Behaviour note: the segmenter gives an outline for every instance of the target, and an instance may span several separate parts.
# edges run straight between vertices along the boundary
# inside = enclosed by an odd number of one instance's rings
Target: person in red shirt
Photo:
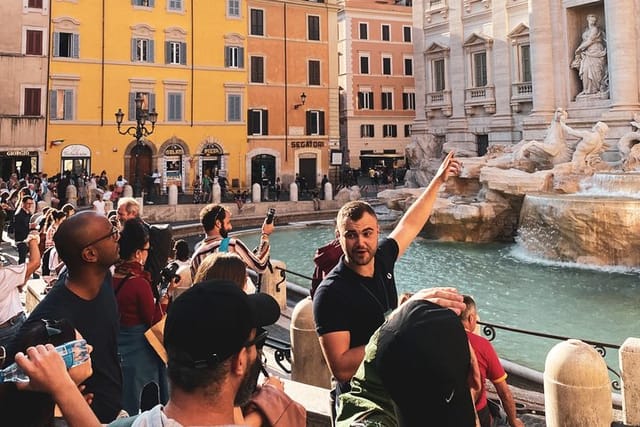
[[[473,298],[468,295],[463,295],[463,301],[467,308],[460,314],[460,318],[466,331],[469,342],[476,355],[481,377],[481,388],[479,396],[475,403],[476,410],[480,421],[481,427],[491,427],[492,423],[492,419],[487,402],[486,389],[485,379],[489,379],[493,384],[503,405],[508,418],[509,425],[512,427],[524,427],[523,422],[517,418],[514,399],[512,394],[506,381],[507,375],[499,360],[497,353],[489,341],[485,338],[475,334],[478,318],[476,304]]]

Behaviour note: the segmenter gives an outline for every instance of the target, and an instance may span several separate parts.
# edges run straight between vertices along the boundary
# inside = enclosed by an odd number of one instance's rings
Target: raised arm
[[[446,182],[448,178],[459,174],[461,168],[461,164],[458,160],[453,158],[454,151],[451,151],[442,163],[431,182],[424,191],[412,205],[411,205],[389,236],[397,242],[399,249],[398,257],[400,257],[422,229],[429,218],[439,190],[441,185]]]

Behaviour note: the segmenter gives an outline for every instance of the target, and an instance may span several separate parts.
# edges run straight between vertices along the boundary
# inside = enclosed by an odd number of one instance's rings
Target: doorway
[[[313,158],[299,158],[299,174],[301,178],[303,178],[307,188],[302,190],[315,189],[317,185],[316,178],[316,170],[317,160],[314,156]]]
[[[150,147],[146,145],[136,145],[131,149],[129,169],[129,174],[128,178],[129,182],[134,183],[134,189],[139,188],[139,189],[144,188],[146,193],[151,193],[151,189],[153,180],[149,179],[152,174],[152,151]]]
[[[489,140],[488,135],[484,134],[478,134],[476,136],[477,150],[477,154],[479,157],[483,156],[487,153],[489,144]]]

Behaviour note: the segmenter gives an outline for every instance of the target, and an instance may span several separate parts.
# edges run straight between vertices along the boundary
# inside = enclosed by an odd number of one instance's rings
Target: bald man
[[[85,211],[73,215],[61,224],[54,237],[55,246],[61,260],[65,263],[67,270],[61,275],[52,289],[36,307],[27,320],[26,324],[44,319],[69,319],[87,342],[94,347],[91,355],[93,374],[85,383],[85,393],[94,393],[92,409],[102,423],[112,422],[121,410],[122,381],[117,348],[117,339],[119,324],[116,302],[111,283],[112,278],[109,269],[119,258],[119,230],[111,224],[107,218],[94,212]]]

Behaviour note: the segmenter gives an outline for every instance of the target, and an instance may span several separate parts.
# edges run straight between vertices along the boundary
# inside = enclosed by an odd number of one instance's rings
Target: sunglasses
[[[55,351],[60,354],[65,363],[66,368],[69,369],[82,364],[90,360],[90,354],[86,340],[81,339],[79,340],[71,341],[59,346],[55,347]],[[0,382],[28,382],[28,379],[20,367],[15,362],[0,371]]]
[[[83,250],[88,247],[94,245],[99,242],[106,239],[111,238],[117,241],[119,237],[120,232],[118,228],[114,226],[112,226],[112,228],[110,232],[106,235],[92,241],[86,244],[82,247]]]

